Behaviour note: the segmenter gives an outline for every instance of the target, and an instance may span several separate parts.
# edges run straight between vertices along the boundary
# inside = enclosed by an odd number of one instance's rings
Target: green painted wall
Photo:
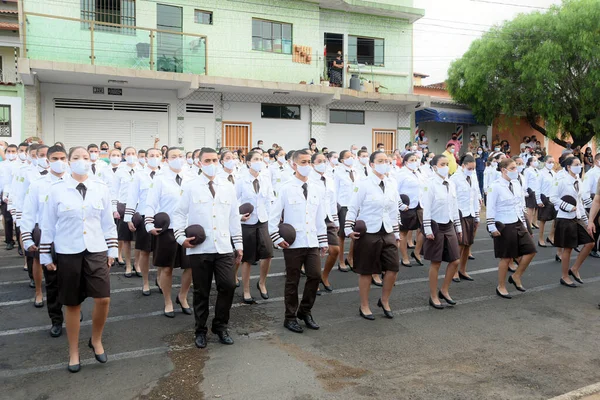
[[[199,34],[208,36],[208,75],[296,83],[302,81],[318,83],[323,71],[324,32],[380,38],[385,39],[385,66],[376,69],[400,73],[407,73],[408,77],[375,75],[374,80],[382,83],[390,93],[410,93],[412,53],[412,26],[405,20],[320,9],[318,3],[293,0],[256,0],[245,2],[222,0],[179,0],[151,1],[137,0],[136,18],[138,27],[156,28],[156,7],[158,3],[181,6],[183,13],[183,31],[189,34]],[[27,26],[27,45],[29,58],[89,64],[91,52],[90,30],[77,21],[54,20],[42,17],[29,16]],[[150,45],[149,32],[138,29],[127,34],[95,32],[95,64],[149,69],[147,58],[138,58],[136,49],[139,43]],[[292,55],[257,51],[252,50],[252,17],[293,24],[293,44],[312,48],[312,64],[292,63]],[[194,47],[197,37],[184,36],[178,58],[183,60],[176,72],[203,74],[205,65],[203,41]],[[80,18],[80,0],[66,0],[48,3],[37,0],[24,0],[24,11]],[[195,24],[194,19],[194,9],[213,11],[213,25]],[[380,0],[371,2],[412,7],[412,0]],[[158,38],[154,42],[153,50],[155,61],[160,58],[157,52]]]

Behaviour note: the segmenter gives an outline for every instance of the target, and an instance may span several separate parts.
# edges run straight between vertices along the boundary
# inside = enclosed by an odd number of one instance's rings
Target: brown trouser
[[[305,316],[310,314],[315,301],[321,277],[321,262],[318,248],[299,248],[295,249],[284,249],[283,252],[286,269],[285,296],[285,320],[296,320],[296,316]],[[304,265],[306,276],[306,281],[300,306],[298,308],[298,288],[301,272],[301,267]]]

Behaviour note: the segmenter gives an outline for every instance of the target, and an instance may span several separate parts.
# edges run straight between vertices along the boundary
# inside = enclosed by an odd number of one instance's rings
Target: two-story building
[[[17,73],[17,61],[20,54],[19,21],[17,0],[4,0],[0,5],[0,140],[10,143],[14,143],[20,141],[22,136],[22,128],[23,116],[22,112],[23,104],[23,86]]]
[[[248,149],[260,139],[267,145],[277,143],[289,149],[305,147],[310,137],[317,138],[319,147],[342,149],[353,143],[371,146],[382,141],[391,149],[409,140],[414,110],[428,106],[429,97],[412,94],[413,22],[424,15],[424,11],[412,7],[412,0],[311,0],[301,1],[279,0],[63,0],[57,1],[23,0],[20,12],[24,52],[19,60],[19,73],[27,87],[25,94],[26,113],[37,115],[34,126],[26,125],[26,136],[42,135],[47,142],[62,141],[69,145],[116,140],[142,148],[150,147],[156,135],[165,143],[190,149],[206,146]],[[334,88],[327,85],[328,61],[338,50],[344,53],[344,88]],[[361,83],[360,90],[349,89],[352,75]]]

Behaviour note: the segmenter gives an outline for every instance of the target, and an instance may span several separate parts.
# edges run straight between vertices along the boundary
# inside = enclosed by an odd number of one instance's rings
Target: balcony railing
[[[26,58],[53,61],[103,66],[207,75],[207,36],[185,33],[168,31],[50,15],[34,13],[23,13],[26,22],[23,37]]]
[[[8,68],[0,70],[0,83],[5,83],[3,84],[9,83],[13,84],[19,82],[18,75],[16,69],[16,68]]]

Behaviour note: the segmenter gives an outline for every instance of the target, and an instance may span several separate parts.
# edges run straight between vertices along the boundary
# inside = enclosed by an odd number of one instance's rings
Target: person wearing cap
[[[199,155],[202,170],[202,174],[193,178],[183,185],[181,198],[173,214],[173,224],[177,242],[184,247],[192,270],[194,287],[193,294],[193,303],[195,319],[195,345],[199,348],[205,348],[207,344],[207,322],[209,314],[209,300],[212,281],[216,281],[217,295],[211,329],[222,344],[230,345],[234,343],[228,331],[228,326],[235,288],[234,263],[240,263],[244,255],[241,224],[238,204],[234,187],[230,182],[216,177],[219,159],[215,150],[211,148],[202,148]],[[205,231],[205,240],[199,244],[192,244],[196,237],[186,235],[186,228],[195,225],[200,225]]]
[[[154,178],[147,195],[145,211],[143,212],[146,231],[155,236],[155,242],[153,250],[153,263],[159,270],[157,283],[164,296],[164,315],[169,318],[175,318],[173,303],[171,297],[173,269],[178,268],[183,269],[180,289],[175,302],[180,305],[184,314],[191,315],[192,311],[188,304],[187,297],[192,280],[192,272],[190,263],[181,244],[176,241],[174,230],[174,213],[181,198],[183,184],[188,178],[183,171],[186,163],[183,152],[179,148],[171,147],[166,153],[168,168],[161,169],[161,173]],[[159,213],[166,213],[170,218],[170,225],[165,228],[159,228],[155,226],[155,220],[154,216]]]
[[[500,259],[498,267],[498,285],[495,292],[500,297],[508,299],[512,298],[506,287],[506,277],[513,259],[519,259],[518,269],[509,277],[508,282],[514,285],[516,289],[523,292],[527,289],[522,286],[522,276],[536,254],[535,246],[527,229],[526,220],[524,212],[523,201],[524,196],[522,186],[518,183],[519,174],[515,160],[508,158],[499,161],[498,170],[501,174],[501,178],[494,182],[488,191],[487,197],[486,221],[487,227],[493,239],[495,258]]]
[[[314,153],[311,158],[313,169],[309,176],[309,180],[314,183],[316,187],[322,190],[320,198],[324,199],[324,203],[326,215],[325,221],[327,228],[328,254],[323,269],[321,283],[327,292],[334,291],[329,281],[329,275],[334,266],[340,250],[338,236],[339,224],[337,203],[335,189],[335,184],[332,176],[327,173],[327,166],[328,162],[326,156],[321,153]]]
[[[303,320],[309,329],[319,329],[319,325],[314,320],[311,312],[315,301],[321,278],[321,270],[320,255],[324,256],[327,251],[326,205],[324,200],[318,196],[321,192],[309,178],[311,170],[311,154],[306,150],[297,150],[292,157],[294,173],[294,177],[282,186],[279,194],[271,210],[269,221],[269,231],[274,244],[283,249],[286,271],[285,296],[285,318],[284,327],[293,332],[300,333],[304,330],[299,324],[297,318]],[[283,220],[284,224],[290,224],[296,231],[296,237],[293,243],[288,243],[280,233],[279,223]],[[303,264],[305,269],[306,281],[301,302],[298,307],[298,287],[301,271]]]
[[[5,241],[6,245],[6,250],[10,250],[14,249],[15,242],[14,239],[14,222],[11,214],[8,208],[8,196],[10,184],[12,183],[13,172],[20,164],[17,155],[18,146],[10,144],[5,151],[5,160],[0,163],[0,182],[1,204],[1,209],[4,226]]]
[[[562,272],[560,283],[565,286],[576,287],[571,277],[578,283],[583,284],[580,273],[580,268],[594,246],[594,240],[587,231],[588,219],[582,197],[584,191],[583,184],[579,176],[582,170],[582,164],[580,159],[576,157],[571,157],[564,160],[563,167],[566,173],[562,179],[556,181],[550,192],[550,200],[557,208],[556,227],[554,240],[555,246],[563,249],[561,254]],[[572,250],[583,244],[583,246],[574,264],[570,268],[570,257]]]
[[[345,219],[355,185],[359,181],[358,171],[354,169],[355,160],[351,151],[344,150],[339,153],[340,165],[335,169],[334,174],[335,189],[337,197],[337,203],[340,207],[338,213],[340,227],[345,226]],[[346,237],[343,229],[340,229],[338,234],[339,238],[339,245],[340,249],[338,259],[338,270],[342,272],[348,272],[352,269],[353,247],[352,241],[348,253],[348,258],[345,258],[344,251],[345,239]]]
[[[345,234],[355,240],[354,271],[359,274],[359,288],[360,300],[359,315],[368,320],[375,319],[370,309],[369,300],[369,292],[373,274],[380,274],[385,271],[382,294],[377,304],[381,308],[387,318],[393,318],[393,313],[389,304],[390,295],[394,286],[399,268],[399,260],[396,242],[400,240],[399,227],[399,215],[398,204],[400,200],[395,182],[386,176],[390,168],[388,158],[384,152],[376,151],[370,157],[371,175],[357,184],[357,189],[352,196],[345,223]],[[364,221],[366,228],[365,234],[356,231],[355,226],[357,220]]]
[[[549,237],[544,237],[546,222],[553,221],[556,217],[557,212],[550,200],[550,192],[554,182],[555,173],[554,171],[555,161],[553,156],[547,156],[544,160],[544,167],[540,171],[539,193],[536,191],[536,200],[538,207],[539,230],[538,243],[538,247],[545,247],[553,241],[553,230],[550,233]]]
[[[40,174],[39,179],[32,181],[25,198],[21,223],[23,245],[27,252],[34,255],[34,273],[37,268],[41,268],[38,249],[39,243],[35,244],[33,234],[34,230],[38,230],[42,218],[44,205],[46,204],[47,196],[53,183],[61,180],[67,168],[67,157],[65,149],[56,145],[49,148],[43,147],[38,148],[38,155],[42,157],[38,159],[38,165],[43,167],[47,161],[50,167],[48,174]],[[62,333],[63,316],[62,306],[58,299],[58,284],[56,271],[50,271],[44,265],[43,274],[45,283],[48,313],[52,324],[50,331],[51,337],[59,337]],[[40,303],[36,292],[36,304],[42,303],[41,298],[41,287],[40,290]]]
[[[458,268],[460,253],[458,242],[462,240],[461,236],[462,230],[457,202],[457,197],[455,185],[448,180],[449,162],[449,158],[443,154],[434,157],[431,162],[435,175],[426,182],[422,189],[421,205],[423,209],[423,232],[426,237],[423,247],[424,259],[431,261],[429,272],[429,284],[430,292],[429,303],[432,308],[443,309],[440,298],[450,305],[457,304],[449,295],[449,287]],[[438,274],[442,262],[448,262],[444,281],[440,290],[438,290]]]
[[[254,304],[255,300],[250,293],[250,277],[251,265],[260,261],[260,276],[257,285],[260,295],[264,300],[269,298],[268,292],[266,288],[266,279],[271,266],[271,260],[273,256],[273,244],[268,232],[268,222],[271,205],[276,199],[271,184],[271,177],[260,173],[266,168],[260,154],[255,151],[250,151],[246,156],[247,171],[242,172],[235,185],[236,195],[238,204],[252,204],[253,212],[242,222],[243,256],[241,262],[242,271],[243,299],[245,304]]]
[[[139,171],[133,175],[133,179],[129,186],[127,198],[125,205],[125,212],[123,221],[128,227],[131,232],[135,232],[135,250],[139,252],[138,261],[138,265],[143,279],[142,292],[144,296],[150,296],[149,277],[149,259],[152,248],[152,237],[146,229],[144,222],[145,221],[144,214],[149,190],[156,176],[160,174],[159,166],[162,159],[162,154],[159,149],[152,148],[147,150],[147,162],[143,170]],[[137,226],[132,222],[133,217],[136,212],[141,215],[141,223]],[[156,283],[160,279],[157,275]]]
[[[420,205],[420,193],[423,182],[418,174],[420,163],[415,153],[406,153],[403,158],[403,165],[398,176],[397,183],[397,192],[401,195],[407,196],[409,201],[406,205],[400,197],[398,206],[402,223],[400,226],[400,244],[401,262],[403,266],[410,267],[411,263],[408,253],[408,236],[410,231],[414,231],[418,231],[421,227],[422,217],[422,209]],[[423,243],[423,235],[417,232],[416,246],[411,256],[419,265],[423,265],[420,256]]]
[[[108,313],[110,300],[110,281],[109,270],[113,260],[117,255],[117,234],[111,211],[110,190],[106,185],[94,179],[89,179],[90,163],[89,152],[83,147],[73,147],[68,154],[71,174],[52,184],[45,204],[41,226],[40,261],[50,271],[56,270],[58,275],[58,301],[66,307],[65,317],[69,347],[68,371],[77,373],[80,369],[79,340],[81,303],[88,297],[94,298],[94,308],[92,314],[92,333],[88,345],[93,352],[97,361],[104,363],[108,360],[102,342],[102,334]],[[50,252],[53,244],[56,255],[55,260]]]
[[[138,164],[136,148],[128,147],[124,150],[125,164],[115,172],[112,188],[114,197],[117,201],[117,208],[119,211],[113,215],[120,220],[117,225],[119,244],[121,250],[120,255],[124,258],[125,270],[124,276],[128,278],[132,277],[134,272],[138,276],[143,276],[134,263],[133,268],[134,270],[132,274],[131,253],[131,244],[135,239],[135,235],[129,228],[128,224],[123,221],[125,206],[130,186],[133,181],[135,174],[143,168]]]

